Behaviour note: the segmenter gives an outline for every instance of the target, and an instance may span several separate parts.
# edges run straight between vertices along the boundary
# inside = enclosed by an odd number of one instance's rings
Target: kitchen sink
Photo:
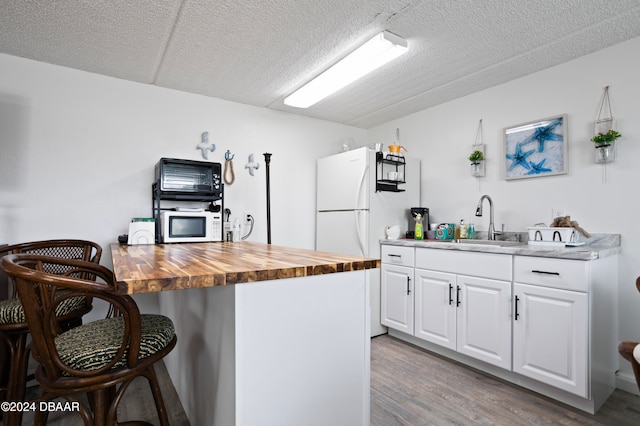
[[[516,241],[511,241],[489,240],[462,239],[456,240],[437,240],[439,241],[457,244],[476,245],[484,245],[504,247],[523,245],[527,243]]]

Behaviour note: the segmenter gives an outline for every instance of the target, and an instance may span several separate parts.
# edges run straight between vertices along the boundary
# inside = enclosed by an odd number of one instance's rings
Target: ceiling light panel
[[[371,39],[337,63],[284,99],[286,105],[299,108],[307,108],[397,57],[407,52],[408,48],[407,41],[400,37],[385,30]]]

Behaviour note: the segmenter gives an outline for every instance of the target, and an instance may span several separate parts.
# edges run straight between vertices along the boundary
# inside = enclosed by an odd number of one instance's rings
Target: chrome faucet
[[[494,224],[494,209],[492,199],[487,195],[483,195],[480,199],[476,211],[475,216],[482,217],[483,202],[486,198],[488,200],[490,208],[490,222],[488,232],[488,240],[495,240],[495,235],[501,234],[501,232],[496,232]]]

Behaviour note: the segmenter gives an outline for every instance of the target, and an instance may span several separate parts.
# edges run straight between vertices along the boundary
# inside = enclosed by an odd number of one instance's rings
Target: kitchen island
[[[370,322],[369,291],[364,270],[380,267],[380,260],[250,242],[228,243],[206,243],[128,246],[115,244],[111,246],[113,265],[119,293],[128,294],[158,292],[160,311],[175,322],[178,344],[165,363],[191,424],[224,425],[327,425],[369,425],[369,392]]]

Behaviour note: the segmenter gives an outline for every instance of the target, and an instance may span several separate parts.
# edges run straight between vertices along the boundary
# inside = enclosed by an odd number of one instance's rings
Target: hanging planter
[[[477,177],[483,177],[485,174],[485,162],[484,153],[480,150],[476,149],[469,157],[469,161],[471,161],[471,172],[472,176]]]
[[[595,145],[594,159],[596,163],[607,163],[615,161],[616,157],[616,140],[622,136],[620,133],[613,129],[614,124],[609,93],[609,86],[605,86],[604,92],[597,119],[595,123],[595,135],[590,139]],[[608,116],[602,117],[602,112],[606,104],[608,111]]]
[[[616,157],[616,140],[622,136],[619,132],[611,129],[604,133],[599,133],[590,140],[595,143],[595,154],[594,158],[596,163],[607,163],[615,161]]]
[[[482,125],[482,119],[480,119],[477,132],[475,141],[472,146],[473,152],[468,158],[471,163],[470,168],[472,177],[485,177],[485,155],[484,157],[485,147],[483,138]]]

